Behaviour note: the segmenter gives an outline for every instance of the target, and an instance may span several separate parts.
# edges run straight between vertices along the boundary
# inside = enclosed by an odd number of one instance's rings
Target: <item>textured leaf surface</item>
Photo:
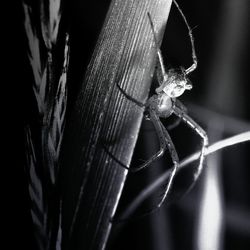
[[[154,1],[148,0],[140,1],[136,0],[132,1],[114,0],[111,4],[94,52],[79,93],[76,104],[69,123],[66,127],[66,137],[63,148],[61,162],[61,189],[63,197],[62,209],[63,249],[100,249],[104,248],[111,226],[111,219],[115,212],[126,176],[126,172],[118,162],[128,166],[130,162],[140,126],[143,110],[130,101],[128,101],[117,87],[117,84],[129,94],[140,101],[146,101],[154,69],[156,53],[152,32],[146,12],[150,12],[156,27],[157,36],[161,39],[167,19],[171,1],[167,0]]]

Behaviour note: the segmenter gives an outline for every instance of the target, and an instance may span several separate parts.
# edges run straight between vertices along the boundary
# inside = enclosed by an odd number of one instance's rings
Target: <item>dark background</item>
[[[195,88],[180,99],[189,107],[190,103],[245,122],[250,122],[249,83],[249,17],[247,11],[247,1],[228,0],[212,1],[177,1],[182,8],[193,30],[199,64],[197,69],[190,78]],[[5,119],[7,125],[12,124],[6,149],[9,154],[7,167],[7,178],[2,177],[6,190],[3,204],[7,211],[2,216],[7,222],[3,229],[7,234],[6,239],[10,249],[20,248],[27,249],[32,249],[32,230],[26,178],[24,171],[25,159],[24,154],[23,127],[32,117],[34,110],[34,100],[32,96],[31,82],[28,77],[30,68],[26,52],[26,41],[23,25],[22,3],[18,3],[5,9],[8,14],[8,27],[5,41],[6,45],[3,52],[7,52],[7,58],[4,63],[8,70],[4,72],[4,78],[8,87],[6,105],[10,110]],[[159,212],[145,218],[114,226],[107,249],[195,249],[197,219],[205,175],[201,179],[190,193],[182,199],[162,208]],[[221,249],[249,249],[250,243],[250,231],[249,224],[250,218],[249,149],[249,145],[245,144],[223,151],[218,172],[223,207],[224,223],[223,232],[221,236]],[[71,32],[72,64],[69,75],[69,114],[73,105],[81,80],[82,72],[86,69],[103,23],[110,1],[101,1],[95,0],[88,3],[84,1],[64,1],[62,24]],[[171,11],[162,46],[163,55],[168,65],[181,65],[188,67],[191,62],[191,53],[189,41],[185,26],[181,17],[173,6]],[[164,159],[152,166],[153,170],[146,171],[129,177],[125,187],[118,213],[124,209],[130,200],[146,185],[166,167]],[[190,113],[208,131],[212,142],[213,138],[230,136],[242,131],[243,127],[231,122],[233,129],[228,129],[227,123],[223,125],[224,118],[219,116],[214,118],[204,112],[189,109]],[[135,154],[133,164],[138,164],[138,158],[148,159],[154,151],[152,140],[157,145],[157,141],[150,125],[144,121],[142,127]],[[172,135],[181,156],[197,149],[198,140],[196,136],[182,126],[178,130],[174,130]],[[155,200],[150,199],[141,209],[138,214],[154,205]],[[219,127],[209,125],[210,121],[219,123]]]

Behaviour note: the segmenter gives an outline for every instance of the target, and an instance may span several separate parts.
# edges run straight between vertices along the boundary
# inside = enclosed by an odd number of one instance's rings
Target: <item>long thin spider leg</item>
[[[129,100],[133,102],[140,107],[143,107],[141,108],[145,107],[145,104],[137,100],[125,92],[119,85],[118,83],[117,86],[121,93]]]
[[[193,182],[192,187],[194,183],[195,183],[199,176],[201,172],[202,172],[204,159],[205,151],[208,145],[208,138],[206,132],[190,117],[185,113],[183,109],[177,106],[176,106],[172,109],[174,109],[174,113],[178,116],[190,127],[202,138],[202,146],[200,155],[199,160],[199,164],[193,176]],[[175,104],[178,105],[178,103]]]
[[[183,12],[178,4],[175,0],[173,0],[174,3],[182,17],[185,23],[188,30],[189,35],[191,44],[192,51],[192,55],[193,63],[190,67],[185,70],[185,72],[187,75],[194,71],[197,67],[198,60],[197,59],[194,43],[194,40],[191,27],[190,27],[186,18]]]
[[[161,157],[164,153],[167,147],[167,143],[166,142],[164,133],[162,127],[163,129],[163,127],[159,118],[153,110],[149,108],[149,111],[150,119],[152,122],[155,128],[157,135],[159,139],[160,145],[160,150],[156,153],[148,160],[139,166],[134,168],[129,169],[129,171],[134,172],[140,171],[140,170],[144,169],[149,166],[155,161]]]
[[[157,206],[157,208],[160,208],[166,199],[171,187],[178,168],[179,166],[179,158],[177,152],[170,136],[168,132],[162,124],[162,129],[164,133],[165,138],[167,142],[167,146],[170,153],[170,155],[172,159],[174,166],[171,171],[170,173],[168,182],[166,188],[162,197],[160,201]]]
[[[150,25],[152,30],[153,35],[155,44],[156,46],[157,51],[157,55],[160,65],[162,76],[165,81],[167,76],[165,69],[163,58],[160,48],[158,41],[156,37],[156,33],[155,29],[150,13],[147,13],[149,20]],[[159,82],[161,82],[160,80]]]
[[[177,125],[178,127],[181,122],[182,121],[181,118],[178,117],[173,123],[166,126],[167,130],[171,130],[177,127]]]
[[[174,166],[170,171],[171,171],[168,178],[169,178],[167,183],[162,197],[156,207],[153,208],[149,211],[138,217],[139,218],[150,214],[159,209],[162,205],[166,199],[172,185],[175,175],[177,172],[179,165],[179,158],[176,150],[171,138],[169,134],[154,111],[151,108],[150,113],[150,118],[154,125],[160,141],[161,147],[165,149],[164,150],[160,155],[158,154],[162,149],[154,156],[158,155],[157,158],[153,156],[146,164],[144,167],[148,167],[151,163],[162,155],[167,147],[170,153]],[[127,212],[125,209],[125,213],[121,215],[121,217],[117,219],[113,220],[113,218],[110,220],[114,223],[123,222],[128,220]]]
[[[178,116],[176,117],[178,117],[176,121],[174,121],[174,123],[167,126],[167,130],[169,130],[173,129],[179,125],[181,123],[182,119]],[[181,112],[187,113],[187,109],[184,104],[182,104],[177,98],[175,101],[175,105],[181,109],[183,111]]]
[[[178,99],[175,99],[174,103],[174,107],[175,106],[181,110],[181,112],[187,114],[188,110],[186,106]]]

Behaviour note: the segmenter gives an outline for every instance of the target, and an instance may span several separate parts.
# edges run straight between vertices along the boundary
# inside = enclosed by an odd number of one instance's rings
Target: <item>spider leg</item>
[[[185,72],[187,75],[193,71],[197,68],[197,62],[198,64],[196,53],[194,44],[194,40],[191,27],[190,27],[186,18],[182,10],[179,6],[177,2],[174,0],[173,1],[173,2],[177,8],[183,19],[185,23],[188,30],[189,35],[191,44],[192,51],[192,55],[193,63],[190,67],[185,70]]]
[[[175,121],[171,124],[167,126],[167,130],[171,130],[178,126],[181,122],[183,120],[178,116],[177,115],[177,120]],[[185,105],[184,107],[184,103],[183,105],[178,99],[175,99],[174,103],[183,111],[181,112],[187,113],[187,109]]]
[[[145,107],[145,104],[137,100],[125,92],[119,85],[118,83],[117,86],[120,91],[126,98],[134,103],[140,107],[143,107],[141,108]]]
[[[174,166],[171,170],[169,177],[169,179],[166,185],[163,195],[160,200],[158,204],[147,212],[138,217],[139,218],[151,214],[160,208],[166,199],[168,195],[173,182],[175,176],[178,170],[179,164],[179,158],[177,152],[170,136],[168,132],[159,119],[155,112],[151,110],[151,119],[153,123],[157,126],[157,131],[162,135],[164,135],[165,142],[164,146],[165,144],[167,146],[171,156]],[[132,206],[127,209],[120,217],[120,219],[114,220],[112,218],[112,222],[123,222],[127,220],[129,216],[134,210],[138,205],[138,203],[136,206]]]
[[[167,147],[167,143],[165,139],[165,134],[163,130],[163,126],[159,118],[155,112],[150,107],[149,110],[149,115],[150,119],[152,122],[156,131],[160,144],[160,150],[156,153],[149,159],[145,162],[139,166],[132,169],[129,169],[129,171],[134,172],[140,171],[140,170],[144,169],[150,165],[155,161],[161,157],[164,153]]]
[[[188,111],[186,106],[178,99],[176,98],[174,102],[174,105],[180,109],[182,113],[188,114],[187,113]]]
[[[158,40],[157,40],[155,28],[150,14],[149,12],[147,13],[149,20],[149,21],[152,31],[154,39],[154,42],[156,46],[157,52],[157,56],[160,66],[161,72],[161,76],[165,81],[165,79],[167,76],[165,68],[162,54],[160,49]],[[158,81],[159,83],[163,81],[161,80],[159,75],[157,74]]]
[[[178,117],[173,123],[166,126],[167,130],[171,130],[177,127],[177,125],[178,127],[181,122],[182,121],[181,118]]]
[[[202,138],[202,144],[201,153],[199,159],[199,164],[193,176],[193,183],[191,187],[189,189],[191,188],[198,178],[201,172],[202,172],[204,159],[205,153],[208,143],[208,138],[206,132],[189,116],[185,113],[183,108],[182,107],[178,107],[178,104],[181,105],[179,104],[184,105],[179,102],[173,107],[173,109],[175,114],[178,116],[191,128]]]
[[[174,178],[179,166],[179,158],[177,152],[170,136],[168,132],[162,124],[162,129],[164,133],[165,138],[167,142],[167,146],[171,156],[174,166],[171,171],[169,177],[164,193],[161,199],[156,208],[156,209],[160,208],[166,199],[172,185]]]
[[[113,156],[104,145],[102,145],[105,151],[109,154],[111,158],[117,162],[120,166],[126,169],[130,172],[137,172],[148,167],[149,166],[155,161],[161,157],[163,157],[162,156],[166,150],[167,146],[168,146],[165,138],[165,134],[163,130],[163,125],[162,125],[160,120],[156,114],[153,110],[149,108],[149,113],[150,119],[152,122],[156,131],[160,144],[160,148],[158,152],[156,153],[149,159],[142,164],[136,167],[130,168],[129,167],[125,165],[114,157]]]

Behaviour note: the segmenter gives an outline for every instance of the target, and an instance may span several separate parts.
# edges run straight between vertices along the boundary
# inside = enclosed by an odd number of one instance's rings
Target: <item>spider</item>
[[[159,140],[160,148],[158,152],[145,162],[139,166],[131,169],[124,167],[130,171],[135,172],[144,169],[149,166],[163,155],[168,148],[174,166],[171,171],[166,187],[164,187],[164,192],[157,206],[157,209],[161,207],[169,193],[170,189],[179,166],[179,157],[171,138],[167,130],[163,125],[160,118],[167,118],[173,114],[177,116],[180,120],[184,122],[200,136],[202,140],[201,151],[198,165],[193,174],[192,186],[195,183],[203,169],[204,155],[208,142],[208,138],[206,132],[186,113],[186,107],[176,98],[183,94],[185,90],[189,90],[192,89],[192,85],[187,76],[197,68],[197,59],[194,45],[194,41],[191,29],[183,12],[175,0],[173,1],[182,17],[188,29],[192,50],[192,58],[193,62],[191,66],[186,69],[182,67],[178,69],[170,69],[166,72],[164,65],[162,54],[157,41],[157,37],[152,19],[150,13],[147,13],[157,51],[157,56],[160,66],[160,72],[161,78],[158,74],[157,79],[159,86],[155,91],[155,94],[150,97],[144,104],[140,102],[129,95],[118,85],[117,86],[124,96],[129,100],[148,111],[148,118],[153,124]]]

